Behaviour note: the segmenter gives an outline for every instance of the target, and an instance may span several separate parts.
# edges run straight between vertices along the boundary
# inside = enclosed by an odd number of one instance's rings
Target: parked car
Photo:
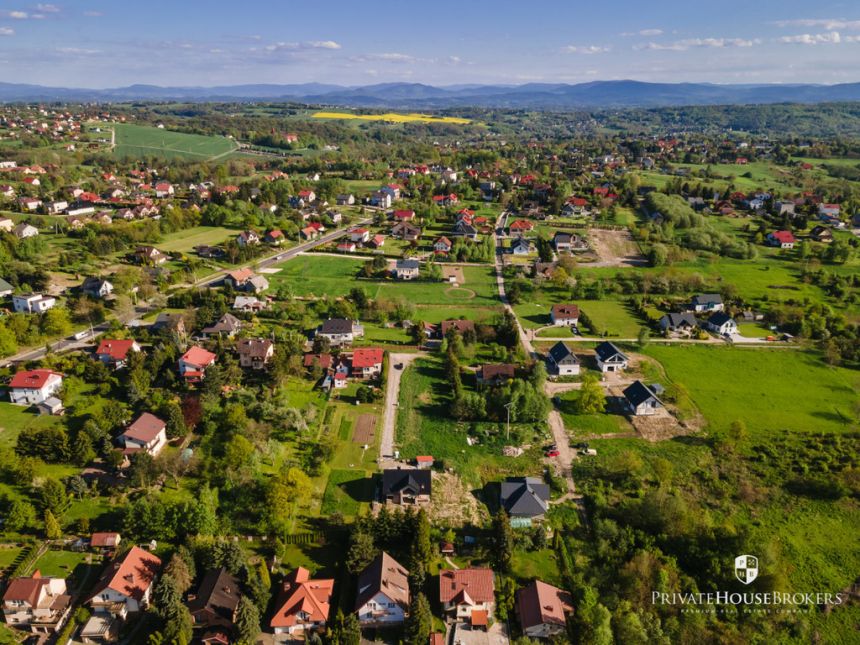
[[[546,458],[547,457],[557,457],[561,454],[560,453],[557,449],[553,450],[550,450],[545,453]]]

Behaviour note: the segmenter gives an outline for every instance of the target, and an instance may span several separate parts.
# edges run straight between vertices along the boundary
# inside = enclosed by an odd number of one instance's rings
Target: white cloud
[[[40,12],[45,13],[59,13],[61,10],[59,6],[52,4],[41,3],[36,5],[36,9]]]
[[[656,50],[679,51],[685,51],[692,48],[745,48],[760,44],[761,39],[754,39],[750,40],[738,38],[696,38],[681,40],[670,43],[658,43],[650,42],[643,44],[634,46],[634,49],[641,50]]]
[[[860,41],[860,36],[842,36],[838,31],[831,31],[817,34],[802,34],[790,36],[784,36],[779,38],[779,42],[807,45],[830,44],[839,44],[845,42],[856,42]]]
[[[834,30],[838,29],[849,30],[860,30],[860,20],[848,20],[839,18],[837,19],[799,19],[775,21],[773,24],[783,28],[791,26],[812,27],[821,27],[827,30]]]
[[[24,20],[28,18],[29,14],[24,11],[15,10],[6,12],[5,13],[8,17],[13,19]]]
[[[88,56],[96,55],[103,53],[99,50],[74,47],[60,47],[55,49],[57,52],[69,55]]]
[[[570,53],[591,55],[595,54],[604,53],[610,51],[610,47],[596,46],[595,45],[585,46],[569,45],[562,48],[563,53]]]
[[[310,41],[306,42],[278,42],[273,44],[267,45],[263,48],[267,51],[295,51],[317,49],[336,50],[341,49],[341,45],[334,41]]]
[[[342,48],[340,44],[334,41],[327,40],[325,41],[312,41],[302,44],[305,46],[310,48],[321,49],[325,49],[338,50]]]
[[[647,36],[657,36],[663,34],[663,30],[659,29],[643,29],[638,32],[638,35],[649,37]]]
[[[16,34],[15,33],[14,29],[7,27],[0,27],[0,36],[13,36]]]
[[[100,17],[104,15],[102,12],[93,10],[89,10],[84,12],[84,15],[88,17]]]

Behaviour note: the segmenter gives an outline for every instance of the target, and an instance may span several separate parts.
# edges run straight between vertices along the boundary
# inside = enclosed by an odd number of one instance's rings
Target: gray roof
[[[598,345],[595,349],[596,354],[599,359],[604,362],[617,355],[627,361],[627,356],[616,347],[612,342],[604,341]]]
[[[569,357],[576,358],[571,349],[563,342],[559,341],[549,349],[548,355],[556,364]]]
[[[500,503],[510,516],[525,517],[533,517],[544,514],[547,510],[550,496],[549,486],[539,479],[532,477],[510,477],[505,481],[501,483]]]
[[[13,291],[14,287],[8,282],[0,277],[0,292]]]
[[[242,327],[242,321],[229,313],[225,313],[219,320],[212,325],[201,330],[205,333],[236,332]]]
[[[692,298],[692,304],[696,305],[699,304],[703,305],[708,304],[722,304],[722,299],[720,294],[711,293],[709,294],[698,294]]]
[[[425,494],[429,495],[431,492],[431,473],[429,470],[417,469],[387,469],[383,471],[382,486],[383,495],[386,495],[408,489],[412,491],[416,494]]]
[[[351,320],[340,318],[335,318],[324,321],[322,324],[319,331],[323,334],[345,334],[352,333],[353,329],[353,323]]]
[[[402,260],[397,260],[396,265],[397,269],[419,269],[419,261],[414,259],[400,259]]]
[[[663,316],[668,322],[668,326],[675,328],[685,325],[692,327],[699,325],[697,319],[691,313],[670,313]]]
[[[722,311],[712,314],[708,319],[708,323],[713,325],[720,326],[729,321],[733,319],[727,312]]]
[[[647,386],[640,381],[637,380],[623,391],[624,396],[634,407],[638,407],[639,405],[652,398],[656,399],[662,406],[662,403],[653,391]]]

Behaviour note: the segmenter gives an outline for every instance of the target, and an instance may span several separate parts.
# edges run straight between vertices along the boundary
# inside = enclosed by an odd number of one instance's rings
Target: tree
[[[185,560],[181,557],[179,553],[175,552],[165,568],[165,575],[169,575],[175,580],[179,593],[184,594],[190,588],[193,581],[193,577]]]
[[[256,638],[260,632],[260,613],[258,607],[248,598],[244,596],[240,599],[237,609],[236,624],[240,645],[250,645],[255,642]]]
[[[330,645],[360,645],[361,639],[361,627],[356,613],[352,612],[345,616],[339,608],[329,636],[329,641]]]
[[[590,374],[585,376],[579,394],[576,404],[576,409],[579,414],[592,414],[604,412],[606,400],[603,389],[596,376]]]
[[[5,520],[4,529],[13,532],[22,532],[34,525],[36,518],[36,509],[29,503],[20,499],[16,499],[9,508]]]
[[[644,348],[647,346],[650,339],[650,333],[648,328],[643,326],[639,330],[637,340],[638,345],[640,348]]]
[[[40,504],[43,510],[49,511],[56,517],[60,516],[67,510],[69,502],[65,488],[58,480],[51,478],[47,478],[39,490],[39,496]]]
[[[347,569],[354,574],[358,574],[373,560],[376,555],[376,549],[373,537],[370,533],[360,528],[356,527],[352,533],[346,561]]]
[[[501,572],[506,573],[510,571],[514,548],[514,537],[508,514],[504,509],[500,509],[493,518],[494,553],[493,555],[497,570]]]
[[[423,587],[426,577],[426,571],[433,558],[433,552],[430,537],[430,524],[426,512],[421,508],[415,519],[415,527],[409,561],[410,581],[412,588],[419,589]]]
[[[46,510],[44,515],[45,533],[46,537],[51,540],[57,540],[63,535],[58,521],[54,515],[50,510]]]
[[[428,641],[429,635],[432,629],[432,616],[429,601],[423,593],[419,592],[413,596],[410,605],[410,613],[406,620],[404,627],[404,638],[403,643],[406,645],[425,645]]]

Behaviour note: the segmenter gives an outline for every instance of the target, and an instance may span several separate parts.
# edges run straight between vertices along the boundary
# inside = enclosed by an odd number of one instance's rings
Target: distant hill
[[[106,89],[61,88],[26,84],[0,83],[0,102],[62,101],[103,102],[182,100],[187,101],[271,101],[284,100],[339,106],[420,109],[441,109],[455,107],[486,107],[540,109],[623,107],[655,107],[693,105],[734,105],[780,103],[813,103],[860,100],[860,83],[829,85],[802,84],[722,85],[699,83],[650,83],[628,80],[568,84],[535,83],[520,85],[463,85],[440,87],[416,83],[389,83],[352,87],[314,83],[284,85],[268,84],[204,87],[166,87],[143,85]]]

